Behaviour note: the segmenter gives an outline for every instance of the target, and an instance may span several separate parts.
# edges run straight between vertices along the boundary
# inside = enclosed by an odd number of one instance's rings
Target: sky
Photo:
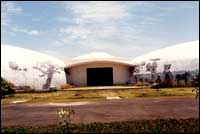
[[[1,45],[6,44],[25,48],[48,54],[56,57],[65,60],[84,54],[92,52],[105,52],[118,57],[125,58],[129,60],[155,50],[181,43],[197,40],[199,40],[199,1],[167,1],[163,2],[153,1],[88,1],[81,2],[75,1],[72,2],[68,1],[48,1],[31,1],[16,1],[2,2],[1,0]]]

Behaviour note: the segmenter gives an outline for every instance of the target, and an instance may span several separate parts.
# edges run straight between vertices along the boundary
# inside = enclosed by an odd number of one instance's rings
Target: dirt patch
[[[118,96],[114,96],[110,97],[109,96],[105,98],[109,100],[110,99],[122,99]]]
[[[96,101],[95,103],[83,102],[82,103],[78,102],[77,103],[73,102],[68,103],[34,104],[9,104],[1,106],[1,120],[2,126],[17,126],[21,125],[26,126],[43,126],[54,124],[58,124],[59,120],[57,113],[58,109],[61,108],[70,107],[74,109],[76,113],[72,117],[72,122],[75,123],[103,122],[118,121],[131,120],[154,119],[176,118],[177,119],[195,118],[199,118],[198,103],[193,97],[163,97],[161,98],[140,98],[128,100],[124,99],[116,100],[118,99],[110,100],[106,100]]]
[[[95,102],[72,102],[70,103],[49,103],[46,105],[53,106],[77,106],[91,104]]]
[[[27,100],[29,99],[25,100],[19,100],[11,102],[12,103],[16,104],[17,103],[21,103],[29,101]]]

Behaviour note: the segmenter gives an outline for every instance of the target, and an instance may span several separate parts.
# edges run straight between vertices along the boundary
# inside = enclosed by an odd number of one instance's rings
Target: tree
[[[133,74],[135,77],[135,79],[134,77],[136,84],[138,81],[138,75],[140,72],[140,65],[135,65],[134,67]],[[134,74],[135,74],[136,75],[134,75]]]
[[[46,82],[47,83],[43,84],[42,89],[48,89],[50,88],[53,76],[55,73],[60,73],[59,68],[52,64],[48,63],[38,63],[40,64],[35,64],[37,65],[32,68],[39,70],[42,74],[38,75],[41,77],[47,76]]]
[[[151,81],[154,82],[155,78],[156,71],[157,67],[157,62],[155,62],[161,59],[157,58],[154,58],[156,59],[151,59],[149,60],[153,62],[152,63],[148,63],[146,66],[146,71],[152,72],[151,73]]]
[[[195,90],[196,94],[196,98],[199,99],[199,88],[200,84],[199,83],[200,79],[199,76],[199,72],[197,72],[197,74],[193,77],[192,81],[192,85],[196,88],[193,90],[192,89],[193,93]]]
[[[7,81],[1,77],[1,98],[5,98],[6,96],[6,95],[10,94],[14,94],[15,92],[15,88],[14,84],[10,83],[12,82]]]
[[[172,87],[173,85],[172,81],[173,79],[173,75],[170,70],[171,66],[171,64],[165,64],[164,66],[164,70],[163,74],[164,78],[164,84],[163,82],[164,85],[162,86],[167,87]]]

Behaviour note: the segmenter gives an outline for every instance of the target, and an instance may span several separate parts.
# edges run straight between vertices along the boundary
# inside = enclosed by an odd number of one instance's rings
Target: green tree
[[[193,77],[192,84],[192,85],[196,88],[191,91],[196,92],[196,99],[199,99],[199,85],[200,87],[199,80],[200,80],[199,77],[199,72],[197,72],[197,74]]]
[[[7,81],[1,77],[1,98],[5,98],[6,96],[6,95],[10,94],[14,94],[15,92],[15,85],[8,81]]]

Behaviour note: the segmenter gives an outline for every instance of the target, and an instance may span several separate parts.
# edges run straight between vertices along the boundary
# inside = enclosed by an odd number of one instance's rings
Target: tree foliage
[[[196,88],[192,91],[194,92],[195,90],[196,94],[196,98],[200,99],[199,98],[199,85],[200,87],[199,80],[200,82],[199,76],[199,72],[197,72],[197,73],[193,78],[192,85]]]
[[[15,92],[15,85],[12,83],[8,81],[7,81],[1,77],[1,98],[5,98],[6,96],[7,95],[16,93]]]

